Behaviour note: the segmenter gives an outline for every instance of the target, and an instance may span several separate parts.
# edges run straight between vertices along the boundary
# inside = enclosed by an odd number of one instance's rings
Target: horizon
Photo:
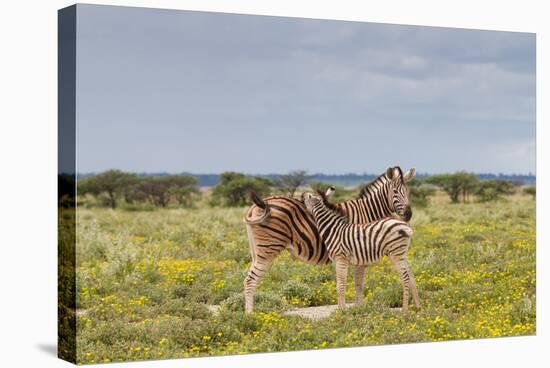
[[[235,172],[243,174],[247,176],[278,176],[287,175],[291,172],[250,173],[230,170],[222,172],[199,172],[177,171],[173,172],[163,171],[129,171],[111,168],[109,169],[96,172],[77,172],[77,177],[80,176],[96,175],[109,170],[118,170],[138,175],[189,175],[193,176],[220,175],[226,172]],[[531,172],[527,173],[523,173],[481,172],[474,172],[462,170],[455,171],[431,173],[429,172],[419,172],[417,169],[414,176],[431,176],[445,174],[451,174],[459,172],[467,172],[476,175],[513,176],[517,176],[536,177],[536,173]],[[361,173],[356,172],[340,173],[318,172],[307,172],[307,176],[378,176],[383,174],[383,172],[379,173],[369,172],[365,172]]]

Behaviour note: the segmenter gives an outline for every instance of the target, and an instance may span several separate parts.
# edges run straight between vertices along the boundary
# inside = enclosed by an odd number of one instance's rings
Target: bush
[[[407,183],[410,193],[410,201],[412,206],[415,207],[423,208],[427,206],[429,202],[429,197],[434,195],[436,191],[435,187],[423,185],[421,181],[417,179],[412,179]]]
[[[159,314],[166,314],[174,316],[187,317],[194,319],[205,319],[210,318],[212,314],[204,304],[193,302],[187,302],[182,299],[173,299],[161,305],[158,311]]]
[[[280,310],[285,309],[286,305],[281,295],[273,292],[259,291],[255,293],[254,311],[269,311]],[[244,311],[244,294],[241,292],[233,294],[222,302],[221,305],[229,310],[234,311]]]
[[[179,298],[187,298],[191,292],[191,286],[188,284],[178,284],[173,288],[172,292],[174,297]]]
[[[534,186],[530,186],[523,189],[524,194],[530,195],[534,198],[536,198],[536,187]]]
[[[495,201],[499,199],[504,195],[510,195],[515,193],[515,188],[516,186],[513,182],[504,180],[484,180],[479,183],[474,193],[478,196],[479,201],[484,202]]]
[[[298,281],[294,280],[289,280],[284,284],[282,291],[283,296],[292,304],[297,305],[309,305],[312,299],[314,294],[311,288],[307,285]]]

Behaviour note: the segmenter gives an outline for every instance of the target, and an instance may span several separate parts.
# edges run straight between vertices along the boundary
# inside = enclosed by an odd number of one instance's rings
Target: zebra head
[[[387,197],[390,208],[392,210],[404,221],[409,221],[412,216],[412,211],[409,199],[409,190],[406,185],[406,182],[410,180],[414,175],[415,171],[414,167],[410,169],[404,174],[399,166],[387,168],[386,175],[388,182],[388,193]]]
[[[321,195],[308,192],[304,192],[302,195],[302,199],[308,211],[313,212],[313,210],[321,205],[323,201]]]

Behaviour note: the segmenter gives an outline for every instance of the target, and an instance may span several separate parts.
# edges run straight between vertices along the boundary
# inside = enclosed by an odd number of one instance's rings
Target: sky
[[[77,5],[77,65],[76,100],[77,136],[77,170],[82,173],[97,172],[113,168],[134,172],[209,173],[236,171],[253,174],[282,173],[300,169],[331,174],[383,172],[388,166],[414,167],[423,174],[459,171],[524,174],[535,171],[535,34],[372,23],[91,5]]]

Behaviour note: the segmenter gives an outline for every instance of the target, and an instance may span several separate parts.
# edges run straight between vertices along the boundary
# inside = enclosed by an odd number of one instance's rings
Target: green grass
[[[131,211],[91,208],[79,209],[77,215],[77,305],[78,309],[77,362],[86,363],[310,349],[535,334],[535,203],[531,196],[519,195],[504,201],[486,204],[475,203],[451,205],[439,195],[428,208],[415,210],[412,222],[414,233],[409,259],[417,279],[423,310],[419,313],[403,314],[390,309],[401,305],[401,288],[396,274],[387,259],[367,270],[365,304],[337,312],[327,319],[313,322],[297,316],[284,316],[283,311],[292,307],[334,304],[336,300],[334,269],[330,266],[310,266],[293,259],[287,253],[277,259],[258,289],[255,314],[243,314],[242,284],[250,259],[246,234],[242,220],[243,208],[168,209],[149,211]],[[351,272],[347,294],[351,303],[354,294]],[[207,309],[206,304],[222,305],[215,316]]]

